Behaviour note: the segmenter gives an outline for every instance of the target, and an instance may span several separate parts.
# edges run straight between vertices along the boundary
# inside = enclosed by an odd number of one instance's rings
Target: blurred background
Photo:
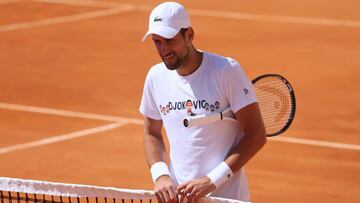
[[[144,158],[142,146],[142,117],[138,111],[145,77],[149,68],[160,60],[151,41],[141,42],[142,37],[147,30],[148,16],[153,7],[164,1],[78,0],[0,0],[0,176],[141,189],[152,189],[150,174]],[[360,174],[360,109],[359,105],[360,47],[360,1],[320,0],[311,1],[277,0],[273,1],[257,0],[232,0],[212,1],[198,0],[194,1],[178,1],[188,9],[195,32],[194,44],[199,49],[231,57],[239,61],[250,78],[267,73],[277,73],[286,77],[294,86],[297,102],[297,112],[292,126],[285,134],[270,140],[263,150],[246,165],[251,192],[251,201],[259,202],[359,202]]]

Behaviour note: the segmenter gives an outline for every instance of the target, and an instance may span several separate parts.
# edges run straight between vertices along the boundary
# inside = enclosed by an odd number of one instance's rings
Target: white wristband
[[[233,176],[233,173],[229,166],[223,161],[214,169],[209,173],[207,175],[212,182],[216,187],[217,188],[221,185],[227,180]]]
[[[167,165],[165,164],[167,163],[161,162],[158,162],[154,163],[151,167],[151,173],[154,184],[156,180],[161,176],[166,175],[170,176],[170,173]]]

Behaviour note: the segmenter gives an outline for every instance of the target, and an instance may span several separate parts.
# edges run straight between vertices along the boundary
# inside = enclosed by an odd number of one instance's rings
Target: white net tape
[[[153,191],[145,190],[122,189],[118,188],[110,187],[102,187],[89,185],[73,184],[60,183],[44,181],[19,179],[15,178],[0,177],[0,191],[7,191],[24,193],[55,196],[70,197],[108,198],[125,199],[144,200],[151,199],[155,201],[156,197]],[[236,200],[221,198],[210,197],[206,197],[201,200],[207,203],[244,203],[244,202]]]

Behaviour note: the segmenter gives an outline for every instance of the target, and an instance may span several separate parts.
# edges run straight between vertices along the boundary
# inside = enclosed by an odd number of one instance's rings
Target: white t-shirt
[[[239,141],[243,137],[243,132],[236,123],[227,121],[218,121],[208,124],[204,124],[189,128],[183,127],[183,119],[187,116],[223,111],[230,106],[232,111],[236,112],[242,108],[256,101],[255,93],[251,82],[246,76],[239,63],[232,59],[213,54],[204,51],[202,64],[196,71],[187,76],[180,76],[176,71],[168,70],[163,62],[153,66],[150,70],[145,81],[144,90],[140,107],[140,112],[145,116],[154,119],[163,121],[170,147],[170,166],[171,178],[178,184],[192,179],[204,177],[225,159],[228,153]],[[248,202],[249,194],[246,177],[242,169],[213,192],[211,196],[236,199]]]

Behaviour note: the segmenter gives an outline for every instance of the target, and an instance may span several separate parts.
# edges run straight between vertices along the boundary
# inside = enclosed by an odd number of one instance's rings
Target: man
[[[150,35],[163,62],[153,66],[150,70],[145,81],[144,90],[140,107],[140,111],[144,116],[144,145],[146,160],[151,169],[155,194],[160,202],[175,202],[179,194],[181,203],[186,197],[190,202],[196,202],[205,195],[249,201],[249,195],[246,177],[242,168],[246,162],[254,156],[263,146],[266,142],[266,136],[264,126],[251,82],[246,76],[239,64],[233,59],[197,50],[193,45],[194,34],[188,14],[183,6],[174,2],[167,2],[159,5],[151,12],[149,20],[149,28],[143,39],[144,40]],[[214,112],[219,112],[230,106],[238,122],[218,121],[189,128],[184,127],[182,123],[185,117]],[[161,131],[163,124],[170,144],[170,167],[166,163],[166,151]]]

